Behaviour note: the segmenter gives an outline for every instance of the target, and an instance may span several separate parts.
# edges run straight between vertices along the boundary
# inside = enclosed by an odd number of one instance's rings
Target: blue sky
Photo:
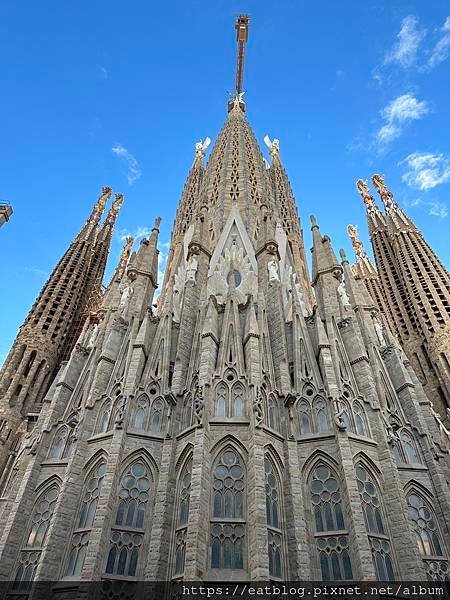
[[[103,184],[126,194],[111,251],[108,274],[117,259],[125,234],[144,235],[158,214],[163,218],[160,239],[164,256],[179,196],[192,161],[194,142],[209,136],[214,140],[226,117],[227,92],[233,88],[235,61],[235,15],[248,12],[251,18],[244,87],[248,118],[261,144],[265,134],[281,139],[281,154],[296,195],[308,248],[310,244],[309,214],[316,213],[321,230],[332,238],[336,251],[342,246],[352,256],[345,225],[356,223],[369,250],[364,208],[355,188],[355,180],[379,172],[447,266],[450,262],[449,232],[450,182],[450,8],[447,3],[398,0],[393,4],[380,0],[331,2],[254,0],[190,0],[166,2],[83,0],[76,2],[2,0],[0,9],[0,197],[14,206],[13,219],[0,229],[1,283],[0,306],[0,363],[5,356],[17,331],[46,278],[86,218]]]

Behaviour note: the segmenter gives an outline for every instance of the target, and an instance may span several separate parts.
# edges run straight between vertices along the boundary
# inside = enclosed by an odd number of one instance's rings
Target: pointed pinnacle
[[[393,195],[387,187],[384,180],[384,175],[374,174],[372,177],[372,182],[379,194],[388,212],[393,209],[397,206],[394,200]]]

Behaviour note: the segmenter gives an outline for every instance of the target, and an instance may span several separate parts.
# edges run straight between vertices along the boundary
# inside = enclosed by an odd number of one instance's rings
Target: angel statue
[[[121,296],[119,306],[119,308],[123,308],[127,307],[133,293],[133,288],[130,286],[125,286],[121,291]]]
[[[349,297],[347,292],[346,289],[344,281],[341,281],[338,286],[337,290],[344,310],[346,310],[351,307],[351,305]]]
[[[265,135],[264,140],[264,141],[270,152],[271,156],[273,156],[278,155],[280,148],[280,144],[279,139],[276,138],[271,141],[268,135]]]
[[[211,143],[211,139],[207,136],[204,141],[201,140],[195,144],[195,153],[197,158],[201,158],[205,155],[205,151]]]
[[[275,280],[279,281],[279,277],[278,264],[276,260],[274,259],[270,259],[272,260],[269,260],[267,265],[269,277],[269,281],[271,281]]]

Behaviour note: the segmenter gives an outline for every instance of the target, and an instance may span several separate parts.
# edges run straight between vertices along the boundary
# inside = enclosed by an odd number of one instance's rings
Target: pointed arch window
[[[214,464],[212,482],[212,507],[211,530],[211,568],[220,569],[244,569],[245,561],[245,535],[246,531],[245,508],[245,475],[243,461],[235,449],[230,447],[221,452]]]
[[[112,401],[108,398],[103,404],[100,410],[96,431],[98,433],[102,433],[106,432],[110,430],[112,426]]]
[[[368,436],[368,428],[365,411],[361,404],[357,401],[353,401],[353,413],[355,425],[355,432],[359,435],[364,436]]]
[[[181,431],[190,427],[191,427],[193,418],[193,409],[192,396],[189,392],[185,399],[183,409],[181,427]]]
[[[342,508],[342,499],[339,479],[331,468],[326,463],[319,463],[312,472],[309,485],[314,518],[316,547],[323,580],[347,580],[353,578],[352,568],[349,550],[348,534]]]
[[[236,417],[240,417],[244,416],[244,389],[243,385],[238,382],[233,385],[232,392],[232,416]]]
[[[186,544],[187,529],[188,525],[190,502],[191,484],[192,458],[185,465],[182,470],[178,484],[178,508],[175,535],[175,576],[183,575],[185,562]]]
[[[217,385],[216,390],[216,415],[222,417],[226,417],[228,412],[228,386],[222,382]]]
[[[316,431],[321,432],[328,431],[330,428],[326,406],[325,399],[321,396],[317,396],[313,402],[313,408],[316,424]]]
[[[127,468],[122,476],[114,522],[110,536],[110,547],[105,570],[107,574],[135,577],[139,558],[143,542],[145,513],[148,505],[151,491],[151,477],[149,469],[143,459],[139,459]]]
[[[297,409],[299,429],[300,435],[330,431],[330,426],[327,404],[324,397],[319,394],[315,394],[315,389],[309,385],[304,388],[301,399],[300,397],[297,403]]]
[[[268,426],[275,431],[279,431],[279,418],[278,407],[277,403],[276,398],[273,394],[269,394],[268,402],[267,407],[267,416]]]
[[[33,509],[30,523],[25,541],[22,546],[19,556],[19,563],[15,577],[15,585],[19,585],[24,583],[33,581],[35,576],[36,571],[46,539],[60,490],[58,484],[53,484],[40,494],[36,500]]]
[[[66,574],[68,576],[79,576],[83,568],[88,546],[90,532],[94,522],[101,485],[104,476],[106,472],[106,462],[102,461],[91,471],[85,483],[82,494],[82,502],[76,524],[76,527],[72,535],[71,546]]]
[[[71,443],[69,437],[69,428],[65,425],[64,425],[58,429],[54,437],[53,442],[50,448],[48,456],[49,459],[60,460],[65,458],[69,455],[71,447]]]
[[[145,393],[137,398],[135,411],[132,423],[134,429],[139,430],[145,430],[147,426],[150,408],[150,401],[149,397]]]
[[[153,401],[151,408],[150,419],[150,430],[153,432],[161,432],[162,428],[163,416],[164,403],[162,398],[158,398]]]
[[[266,511],[268,534],[269,575],[274,578],[282,578],[283,574],[284,552],[283,536],[281,512],[281,483],[277,472],[270,458],[266,455],[264,462],[265,468],[266,504]]]
[[[410,517],[414,525],[414,529],[416,536],[419,551],[423,558],[432,557],[444,558],[444,547],[434,511],[430,504],[423,499],[421,495],[414,491],[408,494],[407,499]]]
[[[400,438],[404,452],[405,457],[407,463],[420,463],[418,456],[415,443],[411,435],[405,430],[403,430],[400,435]]]
[[[312,422],[311,405],[306,400],[302,400],[297,403],[299,423],[300,434],[307,434],[312,433]]]
[[[356,467],[356,475],[358,488],[365,520],[366,529],[371,549],[373,563],[378,581],[394,581],[394,570],[390,540],[384,522],[379,490],[366,468],[360,462]]]

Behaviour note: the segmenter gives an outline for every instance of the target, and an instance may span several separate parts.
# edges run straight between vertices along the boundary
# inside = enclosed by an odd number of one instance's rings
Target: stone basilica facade
[[[383,580],[441,580],[450,576],[449,434],[416,373],[401,346],[396,314],[385,307],[386,292],[352,229],[358,262],[352,269],[343,251],[338,259],[329,240],[312,217],[312,276],[308,274],[303,234],[289,180],[281,162],[278,141],[265,138],[272,160],[268,167],[247,119],[239,84],[206,166],[203,159],[209,140],[197,144],[194,164],[187,178],[175,219],[166,271],[156,309],[153,299],[157,284],[159,218],[134,254],[128,239],[106,292],[100,286],[120,194],[103,225],[98,224],[111,190],[104,189],[90,218],[51,276],[20,332],[0,376],[1,496],[0,581],[52,580],[60,590],[76,590],[80,580]],[[237,22],[239,50],[247,39],[246,19]]]

